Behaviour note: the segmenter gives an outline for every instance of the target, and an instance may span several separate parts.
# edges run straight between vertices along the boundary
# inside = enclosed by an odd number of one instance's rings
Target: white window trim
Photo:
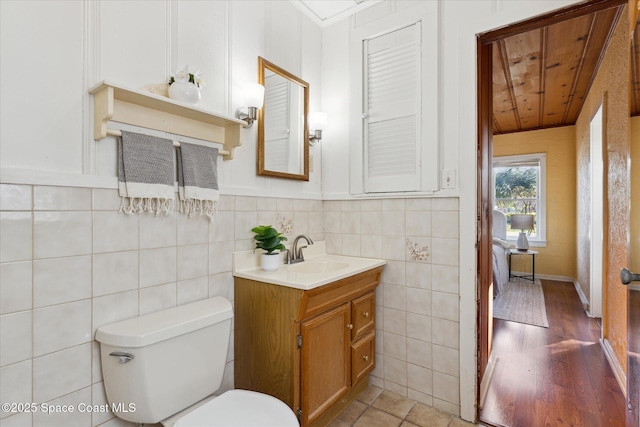
[[[538,161],[540,170],[539,174],[538,191],[538,202],[536,220],[537,218],[538,236],[527,238],[531,247],[546,247],[547,243],[546,236],[547,221],[546,210],[546,153],[533,153],[529,154],[494,157],[492,161],[492,178],[491,182],[492,188],[492,199],[495,195],[495,177],[493,173],[493,169],[498,166],[508,166],[514,163],[524,163],[534,161]],[[507,239],[508,242],[515,245],[517,239]]]

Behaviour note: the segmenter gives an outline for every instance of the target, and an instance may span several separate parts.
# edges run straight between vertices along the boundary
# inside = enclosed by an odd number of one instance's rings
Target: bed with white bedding
[[[509,282],[508,259],[508,251],[511,246],[506,239],[506,217],[502,212],[494,210],[492,220],[493,248],[493,268],[494,290],[494,297],[503,291],[505,286]]]

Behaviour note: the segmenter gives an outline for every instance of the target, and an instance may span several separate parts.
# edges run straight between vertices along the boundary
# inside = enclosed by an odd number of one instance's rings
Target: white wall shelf
[[[103,81],[89,91],[94,97],[94,139],[100,140],[117,133],[107,128],[107,122],[112,121],[133,125],[222,144],[224,148],[220,153],[225,161],[233,159],[235,148],[241,145],[240,136],[240,131],[245,122],[237,119],[216,114],[172,100],[168,98],[150,93],[126,88]]]

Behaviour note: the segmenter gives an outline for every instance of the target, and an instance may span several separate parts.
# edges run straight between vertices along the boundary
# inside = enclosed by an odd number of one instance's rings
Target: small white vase
[[[201,96],[200,88],[194,84],[189,82],[174,82],[169,86],[168,91],[169,97],[172,99],[183,102],[195,105],[200,102]]]
[[[261,265],[263,270],[268,271],[275,271],[279,268],[280,262],[280,253],[273,253],[269,254],[264,252],[261,256]]]

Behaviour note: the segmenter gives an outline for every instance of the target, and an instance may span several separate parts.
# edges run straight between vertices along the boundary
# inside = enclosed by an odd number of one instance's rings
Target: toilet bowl
[[[138,423],[151,424],[160,422],[167,427],[292,427],[300,425],[293,411],[281,401],[266,394],[244,390],[229,390],[216,397],[214,393],[220,388],[226,363],[233,312],[230,301],[222,297],[215,297],[100,327],[96,332],[96,340],[100,342],[101,362],[106,395],[115,415],[125,420]],[[130,410],[132,403],[136,410]]]
[[[200,407],[186,411],[161,422],[166,427],[201,427],[205,426],[212,427],[298,427],[299,424],[296,417],[290,408],[280,400],[265,394],[251,391],[235,389],[228,391],[217,397],[208,398]]]

